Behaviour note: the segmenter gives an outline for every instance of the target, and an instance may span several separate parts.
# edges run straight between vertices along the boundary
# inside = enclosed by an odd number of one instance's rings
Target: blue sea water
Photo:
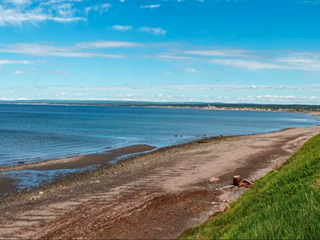
[[[220,111],[193,109],[161,108],[133,107],[76,106],[30,105],[12,105],[0,104],[0,166],[14,165],[21,161],[28,162],[101,152],[120,147],[138,144],[148,144],[160,147],[172,145],[197,139],[204,137],[262,133],[288,128],[313,126],[318,124],[318,119],[307,114],[295,113],[267,112],[239,111]]]

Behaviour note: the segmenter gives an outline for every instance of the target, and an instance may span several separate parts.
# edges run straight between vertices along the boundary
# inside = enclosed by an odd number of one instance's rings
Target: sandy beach
[[[54,170],[62,170],[62,172],[66,170],[73,170],[86,171],[87,167],[109,166],[113,164],[111,163],[129,155],[133,155],[154,150],[156,147],[148,145],[130,145],[132,146],[123,147],[97,154],[93,154],[81,156],[78,156],[60,159],[56,159],[44,161],[28,163],[2,167],[0,167],[0,172],[7,172],[16,171],[20,174],[24,174],[20,171],[25,170],[38,171],[38,172]],[[19,190],[17,183],[18,179],[12,178],[5,176],[0,175],[0,201],[3,195],[17,193]]]
[[[291,129],[271,133],[243,136],[212,138],[161,149],[152,152],[129,158],[114,166],[106,165],[96,170],[71,175],[56,181],[46,187],[8,197],[0,205],[0,238],[63,239],[74,239],[78,238],[95,239],[168,239],[177,238],[184,230],[197,225],[206,220],[211,216],[227,208],[229,203],[235,200],[248,189],[231,186],[233,175],[238,174],[242,177],[254,182],[282,163],[290,156],[306,141],[320,132],[320,126],[316,127]],[[100,163],[103,156],[96,155],[90,159],[83,157],[74,158],[70,161],[63,160],[35,166],[28,166],[45,169],[59,167],[63,164],[73,167],[91,160]],[[147,146],[146,150],[140,148],[138,152],[152,150],[152,146]],[[220,178],[218,182],[210,182],[211,177]],[[133,148],[127,151],[132,152]]]

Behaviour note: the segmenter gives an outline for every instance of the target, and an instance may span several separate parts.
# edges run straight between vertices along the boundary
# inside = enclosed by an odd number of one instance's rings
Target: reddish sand
[[[143,239],[168,239],[177,238],[181,232],[206,220],[213,214],[223,210],[232,201],[238,198],[246,189],[230,186],[233,175],[239,174],[244,178],[255,181],[283,162],[299,148],[306,140],[320,132],[320,126],[308,128],[294,129],[265,134],[245,136],[215,138],[162,149],[129,159],[116,166],[102,168],[96,171],[79,174],[60,180],[42,190],[17,195],[1,203],[0,232],[0,238],[65,239],[85,238],[90,239],[122,239],[126,238]],[[208,180],[213,177],[217,177],[221,180],[213,183]]]

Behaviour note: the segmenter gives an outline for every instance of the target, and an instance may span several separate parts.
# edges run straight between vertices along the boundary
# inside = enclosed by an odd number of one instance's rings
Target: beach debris
[[[216,182],[220,181],[220,178],[216,177],[211,177],[209,181],[212,182]]]
[[[236,187],[233,185],[229,185],[225,186],[219,189],[219,190],[223,190],[232,188]]]
[[[224,212],[230,208],[230,205],[228,204],[227,204],[223,207],[219,209],[221,210],[219,211]]]
[[[233,178],[233,185],[240,187],[245,186],[243,187],[250,188],[251,188],[253,184],[253,183],[246,179],[243,179],[239,176],[241,175],[235,175]]]
[[[39,195],[43,195],[44,193],[45,192],[41,191],[37,194]]]
[[[223,211],[225,211],[229,209],[230,208],[230,204],[228,203],[227,203]]]
[[[275,168],[275,170],[279,170],[284,166],[281,164],[277,164]]]

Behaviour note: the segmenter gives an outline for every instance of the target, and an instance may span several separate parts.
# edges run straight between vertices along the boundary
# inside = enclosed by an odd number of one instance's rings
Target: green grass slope
[[[202,225],[188,230],[182,234],[181,239],[320,239],[320,134],[305,143],[299,151],[289,158],[281,168],[271,172],[261,179],[237,201],[231,204],[228,210],[213,217]]]

